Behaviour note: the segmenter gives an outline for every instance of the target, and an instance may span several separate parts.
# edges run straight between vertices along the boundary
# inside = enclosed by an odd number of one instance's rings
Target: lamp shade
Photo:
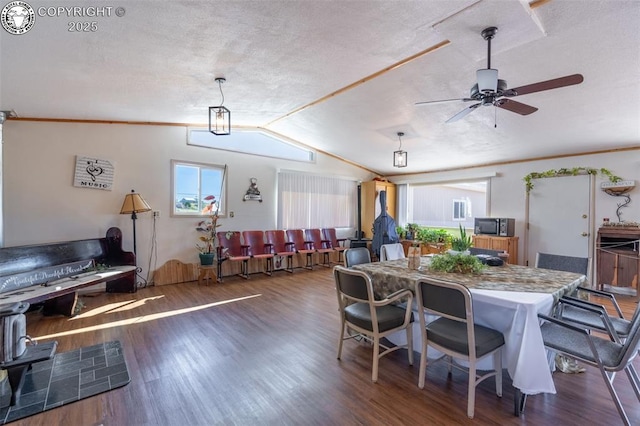
[[[144,212],[150,211],[151,207],[147,203],[142,197],[141,195],[132,190],[131,193],[126,195],[121,209],[120,214],[126,214]]]
[[[399,151],[394,151],[393,160],[393,166],[399,168],[408,166],[407,165],[407,158],[408,156],[406,151],[398,150]]]
[[[216,135],[230,135],[231,131],[230,120],[230,111],[226,107],[222,106],[217,106],[213,107],[209,107],[209,131]]]

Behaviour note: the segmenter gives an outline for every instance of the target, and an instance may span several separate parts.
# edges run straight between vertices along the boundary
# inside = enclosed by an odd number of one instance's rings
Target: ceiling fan
[[[495,106],[524,116],[536,112],[538,108],[509,99],[518,96],[583,83],[583,77],[580,73],[522,86],[516,88],[508,89],[506,80],[498,79],[498,69],[491,69],[491,41],[497,32],[497,27],[488,27],[481,32],[482,37],[488,42],[487,69],[480,69],[476,71],[477,83],[470,89],[470,96],[466,98],[419,102],[414,105],[424,105],[458,101],[469,102],[477,102],[464,109],[445,122],[449,123],[457,121],[464,117],[480,106]]]

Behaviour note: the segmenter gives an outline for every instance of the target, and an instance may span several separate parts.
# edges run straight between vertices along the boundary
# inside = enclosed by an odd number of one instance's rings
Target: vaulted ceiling
[[[260,127],[384,175],[419,172],[640,146],[640,0],[539,0],[530,2],[518,0],[386,0],[136,1],[30,2],[37,15],[31,31],[15,36],[1,29],[0,110],[15,110],[19,117],[144,122],[183,123],[195,126],[207,125],[209,105],[218,105],[222,99],[215,77],[223,76],[224,105],[230,109],[233,129]],[[491,65],[511,88],[578,73],[585,77],[582,84],[519,96],[515,100],[540,109],[526,117],[497,107],[480,107],[453,124],[444,122],[474,102],[454,102],[417,106],[415,102],[468,97],[478,69],[487,68],[487,43],[479,33],[492,25],[499,29],[492,43]],[[109,16],[70,17],[51,6],[109,6]],[[405,132],[401,145],[409,154],[408,167],[400,169],[392,167],[392,152],[397,149],[397,132]],[[95,31],[73,32],[75,22],[96,22]]]

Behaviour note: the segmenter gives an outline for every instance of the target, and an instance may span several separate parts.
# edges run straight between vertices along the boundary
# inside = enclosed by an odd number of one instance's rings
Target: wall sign
[[[112,190],[114,172],[114,168],[111,162],[107,160],[90,157],[86,157],[76,156],[75,172],[74,179],[74,186],[79,187],[106,190]]]

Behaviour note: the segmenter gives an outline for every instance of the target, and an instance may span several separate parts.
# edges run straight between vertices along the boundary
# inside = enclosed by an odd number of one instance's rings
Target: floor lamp
[[[136,240],[136,225],[137,213],[151,211],[151,208],[143,198],[142,196],[137,193],[132,189],[130,194],[126,195],[121,209],[120,214],[131,214],[131,218],[133,223],[133,244],[134,254],[136,257],[136,263],[137,263]]]

